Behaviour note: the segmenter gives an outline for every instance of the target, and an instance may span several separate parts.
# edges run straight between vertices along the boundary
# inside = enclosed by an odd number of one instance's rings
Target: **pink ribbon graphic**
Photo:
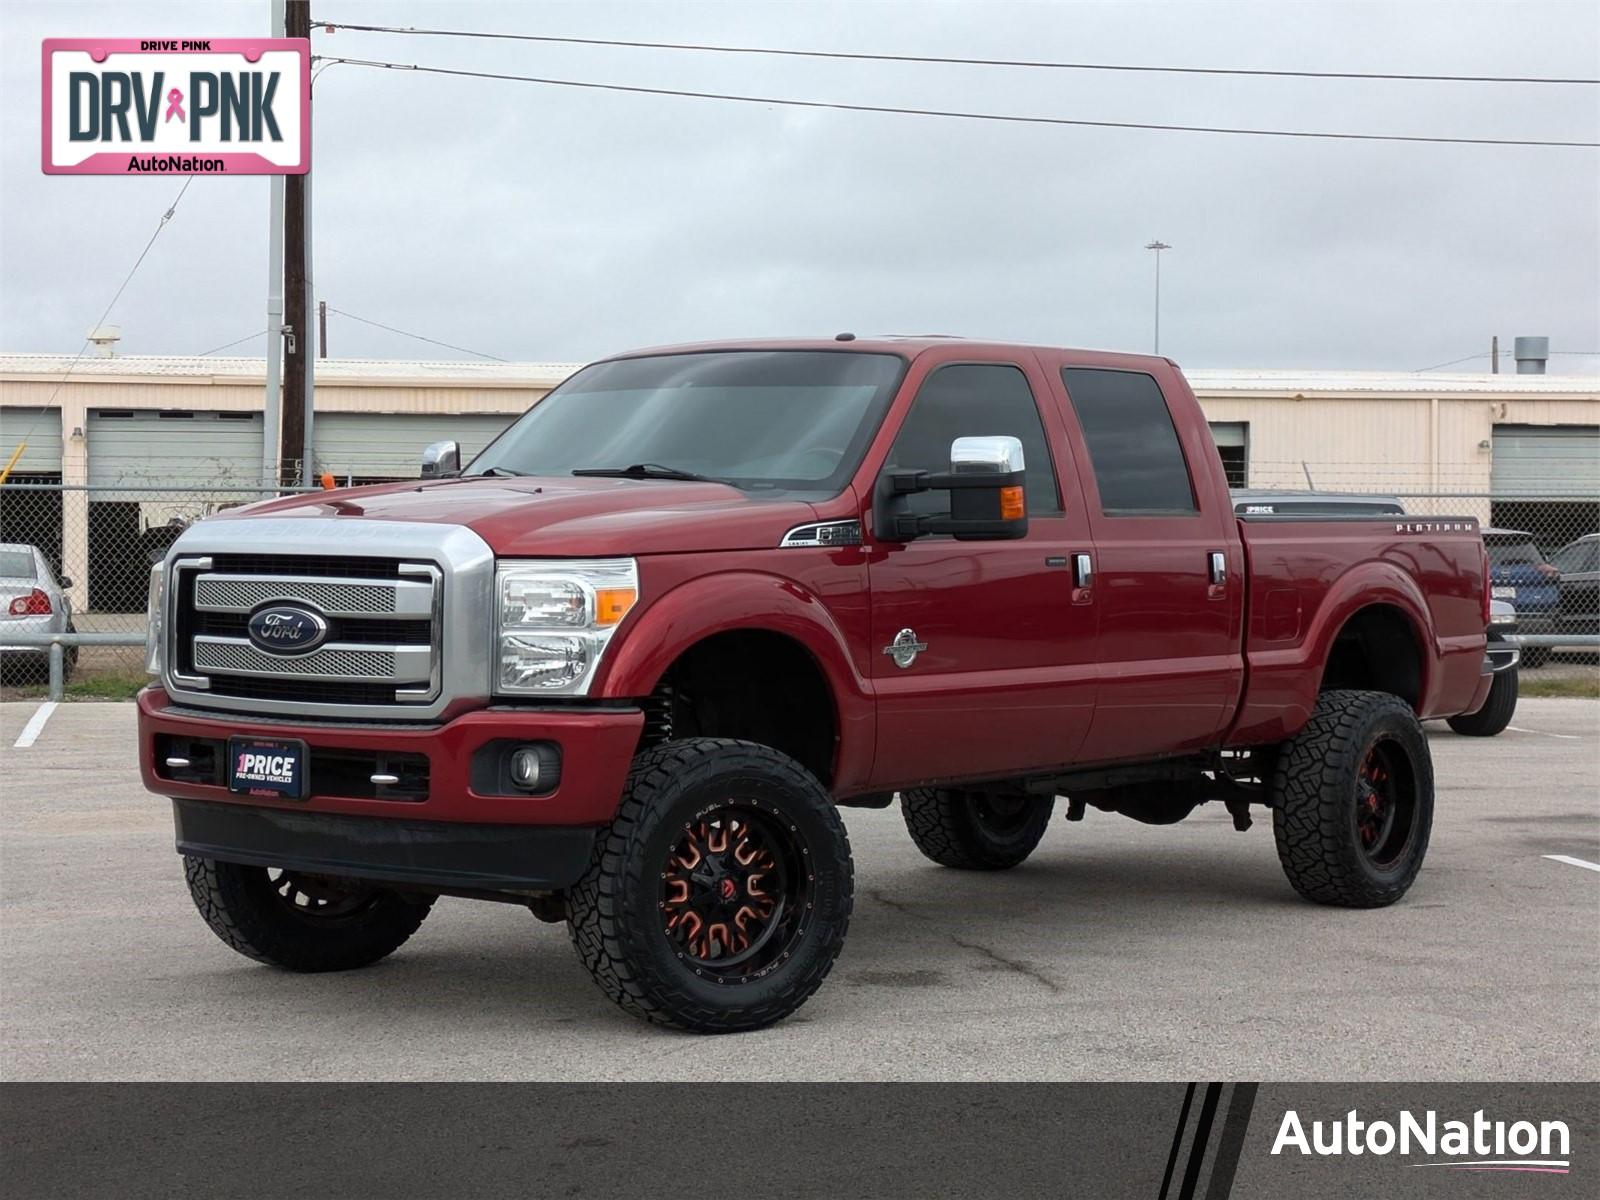
[[[186,121],[186,116],[182,106],[183,94],[181,90],[174,88],[168,94],[169,105],[163,123],[170,121],[175,116],[181,121]]]

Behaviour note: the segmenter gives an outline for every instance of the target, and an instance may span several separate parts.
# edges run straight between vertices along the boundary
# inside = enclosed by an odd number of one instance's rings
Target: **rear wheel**
[[[795,761],[766,746],[724,739],[698,738],[664,743],[636,759],[615,821],[599,838],[588,872],[568,894],[568,926],[580,960],[605,994],[626,1011],[649,1021],[695,1032],[729,1032],[761,1028],[792,1014],[818,989],[841,949],[853,903],[852,861],[844,826],[821,783]]]
[[[1506,728],[1513,717],[1519,696],[1518,668],[1513,667],[1495,674],[1486,702],[1478,712],[1449,717],[1446,722],[1453,731],[1466,736],[1487,737],[1496,735]]]
[[[434,899],[429,896],[411,897],[360,880],[243,865],[185,855],[185,873],[191,896],[209,926],[225,944],[248,958],[297,972],[325,972],[363,967],[386,957],[409,939],[429,913]]]
[[[959,869],[994,870],[1011,868],[1023,862],[1037,846],[1050,822],[1055,797],[992,791],[947,789],[914,789],[901,794],[902,813],[915,845],[928,858],[938,864]]]
[[[1409,889],[1423,861],[1430,835],[1434,792],[1432,765],[1426,739],[1412,709],[1396,695],[1366,691],[1333,691],[1322,694],[1308,724],[1281,749],[1273,779],[1274,830],[1280,861],[1292,885],[1303,897],[1320,903],[1350,907],[1378,907],[1395,902]]]

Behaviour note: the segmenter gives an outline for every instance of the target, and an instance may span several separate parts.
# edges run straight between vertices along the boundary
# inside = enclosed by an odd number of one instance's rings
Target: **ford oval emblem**
[[[278,654],[295,654],[308,652],[322,645],[329,635],[328,621],[316,612],[296,606],[279,605],[263,608],[253,614],[247,623],[247,634],[252,644],[266,652]]]

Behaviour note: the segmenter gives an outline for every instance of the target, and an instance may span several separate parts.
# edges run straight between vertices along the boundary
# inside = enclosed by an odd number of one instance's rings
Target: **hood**
[[[476,477],[326,491],[280,498],[229,510],[211,520],[246,520],[259,515],[452,524],[472,528],[499,556],[534,557],[608,556],[775,548],[788,529],[818,518],[807,502],[744,492],[720,483],[594,478],[490,478]]]

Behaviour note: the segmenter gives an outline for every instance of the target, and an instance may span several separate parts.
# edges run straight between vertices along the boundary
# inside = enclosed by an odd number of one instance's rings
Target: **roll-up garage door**
[[[419,476],[422,449],[435,441],[454,440],[461,444],[463,466],[516,418],[511,414],[470,414],[448,415],[375,413],[317,413],[314,426],[317,467],[320,472],[331,472],[339,482],[393,479],[413,479]]]
[[[1536,426],[1498,425],[1493,428],[1492,491],[1495,498],[1562,497],[1592,496],[1600,487],[1600,426]]]
[[[61,416],[59,409],[30,408],[8,406],[0,409],[0,466],[9,461],[19,444],[24,446],[23,452],[13,468],[13,477],[61,473],[62,441]]]
[[[146,499],[148,494],[133,489],[241,488],[240,499],[260,482],[263,422],[260,413],[119,411],[102,410],[89,413],[88,438],[89,483],[96,489],[91,499],[132,501]]]

